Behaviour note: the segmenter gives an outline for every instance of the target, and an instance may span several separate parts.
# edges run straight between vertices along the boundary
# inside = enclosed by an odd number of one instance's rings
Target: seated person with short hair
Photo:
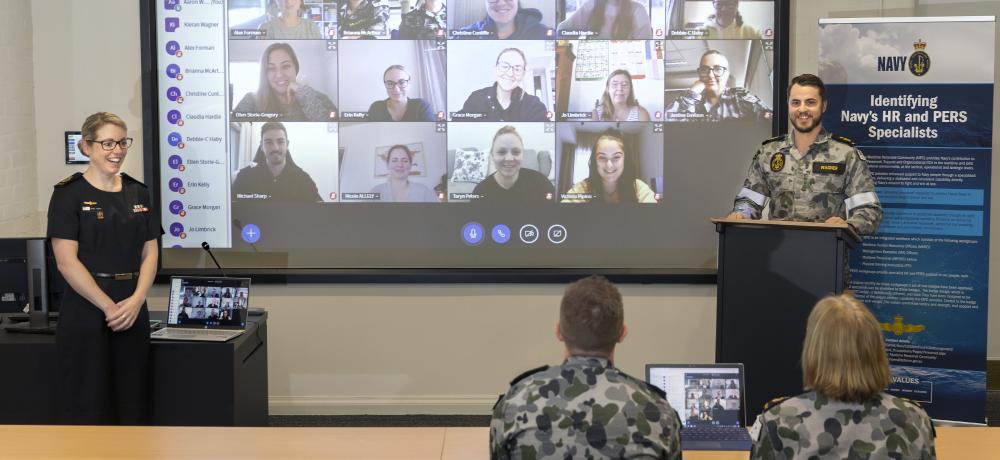
[[[803,382],[807,392],[798,396],[773,401],[758,418],[755,427],[759,432],[751,453],[751,459],[876,458],[936,459],[932,421],[918,404],[883,392],[890,381],[891,376],[879,323],[864,305],[851,295],[827,296],[818,302],[808,318],[802,354]]]
[[[662,390],[626,374],[613,365],[615,346],[626,337],[622,299],[616,287],[603,276],[591,276],[569,284],[562,299],[555,337],[565,343],[565,361],[560,365],[535,369],[515,378],[511,387],[494,406],[490,432],[491,458],[521,458],[554,459],[571,458],[647,458],[680,459],[679,431],[681,426],[679,416],[668,403]]]

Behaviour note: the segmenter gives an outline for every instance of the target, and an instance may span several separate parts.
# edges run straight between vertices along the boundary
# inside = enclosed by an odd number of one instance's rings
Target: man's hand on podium
[[[837,216],[835,216],[828,218],[825,222],[825,223],[830,224],[836,224],[847,225],[847,223],[844,219]]]
[[[734,219],[738,220],[747,219],[747,217],[743,214],[739,212],[732,212],[725,217],[728,219]]]

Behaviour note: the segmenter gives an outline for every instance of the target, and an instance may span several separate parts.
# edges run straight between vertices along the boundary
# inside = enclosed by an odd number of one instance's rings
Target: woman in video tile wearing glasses
[[[728,59],[718,50],[710,49],[703,53],[697,70],[698,80],[686,91],[666,106],[667,120],[712,121],[742,119],[770,119],[773,113],[758,97],[744,87],[729,87],[730,71]]]
[[[582,202],[615,204],[622,203],[656,203],[655,195],[648,185],[636,177],[636,153],[627,150],[621,132],[610,128],[599,135],[593,145],[589,162],[589,176],[576,184],[567,193],[570,197],[561,201],[565,203]]]
[[[280,10],[279,16],[272,19],[261,26],[261,30],[265,30],[267,39],[323,39],[317,24],[310,19],[303,17],[307,10],[302,0],[276,0]]]
[[[373,102],[368,110],[367,121],[384,122],[396,121],[415,122],[428,122],[436,120],[434,112],[429,103],[421,98],[408,98],[408,91],[411,81],[411,76],[403,65],[392,65],[386,69],[383,75],[383,81],[388,97],[387,99]]]
[[[459,32],[488,32],[480,35],[466,36],[461,36],[457,38],[478,38],[482,39],[539,40],[553,38],[548,36],[550,28],[542,23],[543,14],[537,9],[531,8],[523,8],[519,0],[484,0],[487,14],[483,20],[462,27]]]
[[[468,97],[457,117],[453,117],[455,121],[548,121],[548,114],[545,106],[538,97],[526,93],[521,87],[527,69],[527,59],[523,51],[517,48],[506,48],[500,52],[495,63],[495,83],[491,86],[475,91]]]
[[[753,432],[757,433],[751,453],[751,459],[861,459],[910,459],[931,460],[936,458],[935,433],[931,420],[923,409],[914,402],[888,394],[883,390],[892,381],[880,324],[865,305],[850,294],[825,297],[814,306],[808,318],[801,357],[805,393],[794,397],[772,400],[758,417]]]
[[[617,69],[610,74],[606,82],[606,88],[593,113],[593,120],[598,121],[651,121],[648,111],[639,105],[635,97],[631,74],[627,70]]]
[[[59,271],[71,288],[62,301],[56,336],[58,371],[59,422],[67,424],[147,424],[148,363],[150,328],[146,297],[156,273],[158,253],[157,239],[162,233],[157,211],[151,207],[150,193],[145,185],[120,172],[133,138],[127,137],[126,123],[112,113],[100,112],[88,117],[83,124],[79,148],[91,161],[85,172],[72,174],[55,186],[48,209],[48,231]]]
[[[246,94],[233,110],[241,118],[254,118],[273,119],[262,115],[269,114],[277,114],[281,117],[273,121],[331,121],[331,114],[338,110],[329,97],[307,85],[298,81],[300,66],[296,53],[288,43],[273,43],[267,47],[262,55],[258,88],[256,92]]]

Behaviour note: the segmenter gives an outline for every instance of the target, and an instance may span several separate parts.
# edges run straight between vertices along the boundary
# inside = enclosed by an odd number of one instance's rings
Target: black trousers
[[[61,305],[56,337],[59,375],[58,390],[60,424],[118,424],[131,425],[148,424],[149,364],[150,333],[148,307],[144,303],[132,327],[126,331],[114,332],[108,326],[103,312],[70,288]],[[125,299],[134,292],[137,280],[121,281],[97,279],[99,287],[116,302]]]

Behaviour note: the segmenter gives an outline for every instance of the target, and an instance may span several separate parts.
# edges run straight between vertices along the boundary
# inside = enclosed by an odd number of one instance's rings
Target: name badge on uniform
[[[840,175],[844,174],[846,167],[845,163],[835,163],[817,162],[813,162],[813,173],[818,174],[829,174]]]
[[[785,164],[785,157],[783,153],[779,151],[773,154],[770,161],[770,168],[772,172],[778,172],[782,170]]]
[[[82,202],[81,211],[84,212],[90,212],[95,214],[97,219],[104,219],[104,214],[102,208],[96,206],[98,203],[94,201],[86,201]]]

